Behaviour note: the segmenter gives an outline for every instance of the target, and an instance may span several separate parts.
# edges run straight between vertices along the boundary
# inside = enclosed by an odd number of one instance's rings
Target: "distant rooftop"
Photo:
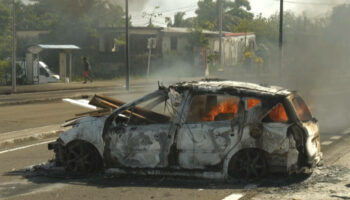
[[[169,33],[188,33],[192,30],[194,30],[195,29],[184,27],[165,27],[167,28],[163,28],[162,32]],[[245,35],[254,35],[254,33],[252,32],[243,33],[245,32],[236,33],[228,32],[223,32],[223,36],[226,37],[247,36]],[[218,36],[219,34],[219,32],[218,31],[214,31],[206,30],[204,28],[203,33],[209,35],[213,35]]]
[[[163,28],[162,32],[169,33],[188,33],[192,30],[194,30],[193,28],[181,27],[165,27],[167,28]],[[218,34],[218,32],[206,30],[203,30],[204,35],[205,34],[209,34],[216,35]]]
[[[131,27],[130,26],[129,31],[134,33],[132,34],[138,34],[134,31],[151,31],[155,32],[152,34],[156,34],[158,32],[160,32],[172,34],[185,34],[189,33],[194,30],[193,28],[183,27],[135,27]],[[254,33],[252,32],[242,32],[238,33],[228,32],[223,32],[223,37],[236,37],[241,36],[254,35]],[[116,32],[125,32],[125,28],[123,27],[118,27],[114,28],[101,28],[99,29],[103,31]],[[219,31],[215,31],[205,30],[205,28],[202,32],[207,35],[215,36],[219,36]]]
[[[75,45],[56,45],[42,44],[38,44],[37,46],[43,49],[55,49],[70,50],[78,50],[81,48]]]
[[[28,48],[27,48],[29,52],[36,54],[41,52],[43,50],[80,50],[80,47],[79,47],[75,45],[61,45],[43,44],[39,44],[37,45],[33,45]]]

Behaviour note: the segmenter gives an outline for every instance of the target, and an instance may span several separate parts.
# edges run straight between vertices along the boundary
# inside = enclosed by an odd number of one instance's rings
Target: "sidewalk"
[[[93,82],[89,82],[85,84],[82,82],[60,83],[53,83],[33,85],[18,85],[16,88],[16,94],[21,93],[25,93],[46,92],[50,91],[69,90],[89,89],[102,88],[107,88],[116,87],[125,88],[125,79],[120,79],[118,80],[98,80]],[[166,80],[164,80],[153,78],[148,79],[144,78],[136,79],[130,79],[130,86],[137,85],[157,85],[159,81],[164,84],[182,81],[198,80],[202,78],[198,77],[178,78],[162,78]],[[6,95],[11,94],[12,86],[0,86],[0,95]]]
[[[26,93],[43,92],[54,91],[63,90],[67,90],[88,89],[96,88],[109,87],[122,87],[126,84],[124,80],[110,80],[108,81],[95,81],[91,83],[90,82],[85,84],[81,82],[61,83],[50,83],[46,84],[30,85],[18,85],[16,88],[16,93]],[[11,94],[11,86],[0,86],[0,95],[9,94]]]

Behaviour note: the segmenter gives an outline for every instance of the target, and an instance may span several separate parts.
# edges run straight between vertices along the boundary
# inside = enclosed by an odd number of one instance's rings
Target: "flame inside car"
[[[272,121],[277,122],[286,122],[288,121],[288,117],[284,107],[281,103],[279,104],[270,112],[269,116]]]
[[[226,119],[233,119],[238,110],[238,101],[232,100],[233,99],[228,99],[211,109],[208,114],[204,117],[203,116],[203,121],[215,121],[219,115],[221,119],[223,117]]]
[[[249,110],[253,108],[261,103],[261,100],[257,99],[255,99],[251,98],[247,100],[247,109]]]

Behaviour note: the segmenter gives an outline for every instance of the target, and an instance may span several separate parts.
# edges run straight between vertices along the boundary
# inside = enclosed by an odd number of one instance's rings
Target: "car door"
[[[130,125],[121,130],[116,133],[115,138],[114,148],[111,154],[116,157],[119,162],[123,165],[127,167],[138,168],[162,168],[167,166],[164,157],[166,157],[168,153],[168,136],[170,124],[152,124],[150,125]]]
[[[132,106],[121,115],[115,119],[116,125],[104,138],[107,148],[107,155],[113,166],[120,165],[124,167],[137,168],[162,168],[168,166],[167,159],[166,159],[169,152],[170,141],[169,137],[169,133],[172,117],[169,113],[159,113],[164,110],[164,106],[167,106],[167,99],[164,95],[156,96],[155,97],[146,102],[141,102],[138,106],[137,104]],[[148,109],[143,108],[144,104],[152,105],[152,108]]]
[[[49,83],[50,76],[48,72],[42,67],[40,67],[39,70],[39,83],[42,84]]]
[[[188,101],[188,107],[184,113],[187,114],[186,121],[179,130],[177,136],[177,148],[179,152],[179,166],[186,169],[200,169],[215,168],[220,169],[220,166],[228,151],[234,147],[238,143],[240,130],[238,119],[240,104],[240,98],[235,96],[225,95],[195,95]]]

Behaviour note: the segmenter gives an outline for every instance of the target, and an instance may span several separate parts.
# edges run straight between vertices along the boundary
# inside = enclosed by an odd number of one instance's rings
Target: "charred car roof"
[[[228,80],[212,79],[203,79],[205,80],[187,82],[183,82],[172,85],[169,88],[179,91],[189,90],[195,93],[197,92],[202,93],[226,93],[238,95],[243,95],[264,96],[273,96],[284,97],[289,95],[293,93],[292,91],[279,87],[275,86],[265,86],[257,84],[252,83],[232,81]]]

